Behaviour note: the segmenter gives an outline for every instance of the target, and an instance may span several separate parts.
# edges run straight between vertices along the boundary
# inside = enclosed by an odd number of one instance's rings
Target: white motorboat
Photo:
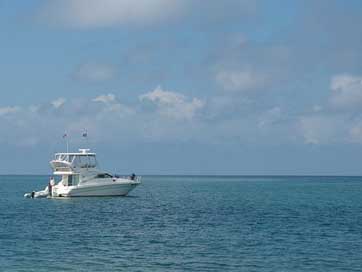
[[[25,197],[71,197],[94,196],[125,196],[132,190],[141,183],[141,177],[138,177],[133,174],[128,177],[124,177],[114,176],[98,169],[98,165],[95,153],[90,153],[88,149],[79,149],[79,152],[75,153],[57,153],[54,160],[50,161],[50,164],[53,169],[53,175],[61,177],[61,180],[56,184],[54,179],[52,178],[46,188],[42,191],[25,194]]]

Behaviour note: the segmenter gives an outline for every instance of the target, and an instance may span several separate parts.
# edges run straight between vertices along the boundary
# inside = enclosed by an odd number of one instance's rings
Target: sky
[[[66,143],[62,136],[67,133],[71,150],[88,147],[97,153],[101,167],[112,173],[219,175],[362,175],[362,15],[362,2],[358,0],[306,0],[300,1],[278,0],[211,0],[207,1],[195,0],[44,0],[14,1],[0,0],[0,147],[2,156],[0,174],[51,174],[48,162],[55,152],[65,151]],[[87,139],[82,137],[84,130],[89,134]]]

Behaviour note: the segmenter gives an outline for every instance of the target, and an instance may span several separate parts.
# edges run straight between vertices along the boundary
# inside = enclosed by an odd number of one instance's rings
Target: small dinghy
[[[44,190],[40,191],[33,191],[30,193],[28,193],[24,194],[24,198],[45,198],[49,196],[49,189],[47,185]]]

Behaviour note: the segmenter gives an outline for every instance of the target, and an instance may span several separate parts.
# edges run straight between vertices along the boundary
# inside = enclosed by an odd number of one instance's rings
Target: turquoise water
[[[234,271],[362,271],[362,177],[214,177],[154,176],[144,177],[142,185],[134,190],[129,197],[80,198],[59,200],[47,199],[23,199],[23,194],[34,189],[43,189],[49,180],[47,176],[0,176],[0,271]]]

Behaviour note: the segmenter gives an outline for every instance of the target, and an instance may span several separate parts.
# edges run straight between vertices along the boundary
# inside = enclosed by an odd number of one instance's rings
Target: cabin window
[[[75,186],[79,184],[79,175],[67,175],[69,176],[64,176],[63,181],[64,179],[64,185],[67,186]]]
[[[99,179],[104,178],[112,178],[112,176],[106,173],[102,173],[104,174],[99,174],[95,177],[97,178],[101,178]]]
[[[70,175],[68,177],[68,186],[73,186],[73,177],[74,176]]]
[[[79,184],[79,175],[72,175],[72,180],[73,186],[75,186]]]

